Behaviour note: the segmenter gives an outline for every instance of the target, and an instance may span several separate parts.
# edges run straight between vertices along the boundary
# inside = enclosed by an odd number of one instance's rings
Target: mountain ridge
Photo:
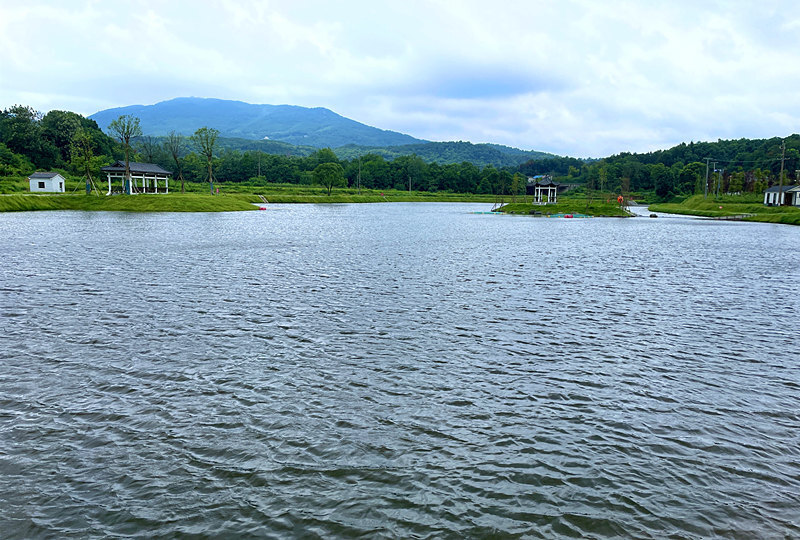
[[[138,117],[144,134],[158,136],[167,134],[174,130],[188,136],[204,125],[219,130],[222,137],[258,140],[266,139],[319,148],[343,146],[347,144],[356,144],[370,146],[392,146],[429,142],[406,134],[373,127],[342,116],[324,107],[311,108],[294,105],[251,104],[241,101],[212,98],[180,97],[150,105],[133,105],[102,110],[89,116],[105,131],[113,120],[122,115],[128,114]]]

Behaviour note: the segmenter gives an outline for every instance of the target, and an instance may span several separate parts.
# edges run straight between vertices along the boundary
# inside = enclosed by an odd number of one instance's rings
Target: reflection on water
[[[788,537],[800,535],[800,378],[797,330],[800,229],[783,226],[687,219],[541,219],[470,214],[484,206],[433,204],[271,206],[266,212],[219,214],[32,213],[0,216],[3,274],[0,283],[0,528],[7,537],[102,537],[118,535],[463,537],[491,535],[537,537]]]

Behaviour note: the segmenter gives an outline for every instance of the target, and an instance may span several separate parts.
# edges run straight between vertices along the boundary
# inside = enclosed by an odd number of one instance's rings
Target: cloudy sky
[[[109,107],[153,103],[181,96],[212,97],[258,103],[321,106],[358,121],[427,139],[491,142],[579,157],[600,157],[624,151],[647,151],[689,141],[784,136],[800,131],[800,13],[795,2],[711,1],[528,0],[354,1],[279,0],[179,1],[86,1],[0,0],[0,109],[20,102],[43,112],[53,109],[71,110],[87,115]]]

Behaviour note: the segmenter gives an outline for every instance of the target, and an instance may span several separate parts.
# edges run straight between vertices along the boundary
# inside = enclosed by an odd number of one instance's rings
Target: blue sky
[[[258,103],[321,106],[358,121],[427,139],[490,142],[581,157],[600,157],[625,151],[649,151],[688,141],[785,136],[800,130],[800,13],[794,2],[696,1],[453,1],[355,2],[299,1],[82,1],[0,0],[0,108],[21,102],[38,110],[65,109],[88,115],[105,108],[135,104],[150,104],[180,96],[212,97]]]

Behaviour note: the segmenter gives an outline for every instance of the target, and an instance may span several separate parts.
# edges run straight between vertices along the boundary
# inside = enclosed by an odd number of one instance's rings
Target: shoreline
[[[265,192],[267,197],[252,193],[227,193],[216,195],[193,193],[148,194],[128,195],[42,194],[19,193],[0,195],[0,212],[53,211],[62,210],[85,211],[157,212],[204,212],[255,211],[273,204],[366,204],[392,202],[411,202],[468,203],[491,204],[487,196],[466,194],[377,194],[355,194],[343,193],[328,195]]]

